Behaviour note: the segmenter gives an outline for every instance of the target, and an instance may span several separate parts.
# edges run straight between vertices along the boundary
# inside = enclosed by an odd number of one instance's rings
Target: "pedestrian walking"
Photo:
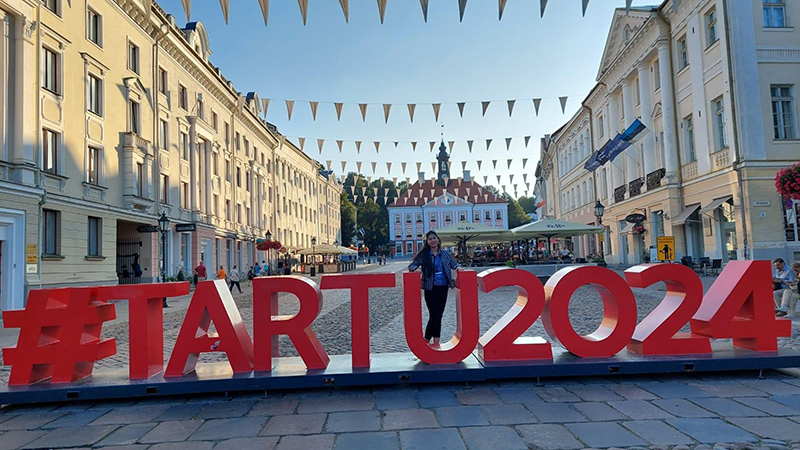
[[[253,269],[254,276],[257,277],[261,275],[261,267],[258,262],[256,262]]]
[[[239,292],[242,293],[240,282],[241,275],[237,267],[239,266],[234,266],[229,275],[229,288],[232,293],[233,291],[233,287],[236,286]]]
[[[421,267],[422,280],[425,302],[429,312],[429,319],[425,332],[425,339],[434,346],[438,346],[440,342],[442,317],[445,309],[448,292],[454,285],[452,271],[462,266],[445,250],[440,247],[440,239],[437,233],[431,229],[426,235],[424,247],[417,253],[408,268],[412,273]]]
[[[227,274],[222,265],[220,265],[219,268],[217,276],[217,279],[226,280],[227,278]]]
[[[198,283],[200,281],[205,281],[207,278],[207,270],[205,266],[204,267],[204,262],[201,260],[198,265],[194,270],[197,276]]]

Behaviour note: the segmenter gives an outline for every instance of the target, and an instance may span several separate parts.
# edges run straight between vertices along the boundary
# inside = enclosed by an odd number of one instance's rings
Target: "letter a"
[[[455,304],[457,320],[457,325],[453,340],[441,345],[441,350],[435,349],[428,345],[421,333],[422,327],[421,294],[421,279],[419,273],[403,273],[404,301],[404,324],[407,343],[412,352],[422,361],[429,364],[455,364],[459,363],[469,356],[476,346],[479,338],[479,320],[478,309],[477,276],[476,272],[458,270],[457,275],[457,286]]]
[[[230,292],[223,280],[199,282],[193,296],[165,373],[165,377],[180,377],[194,370],[200,354],[210,352],[225,352],[234,373],[245,373],[253,370],[253,345],[246,328]],[[219,335],[208,333],[209,327],[212,321]]]
[[[288,335],[308,369],[326,369],[330,359],[310,326],[318,315],[322,307],[323,297],[317,284],[306,278],[295,276],[257,278],[253,280],[253,298],[255,371],[272,371],[272,358],[277,355],[278,335]],[[300,305],[298,314],[278,316],[278,294],[281,292],[291,293],[298,298]]]

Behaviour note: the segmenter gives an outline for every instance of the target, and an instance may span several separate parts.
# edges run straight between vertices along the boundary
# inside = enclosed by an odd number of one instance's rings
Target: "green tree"
[[[388,222],[388,214],[385,209],[373,201],[367,201],[358,205],[358,228],[365,230],[364,238],[364,242],[371,250],[377,250],[377,248],[384,245],[389,241],[388,234],[389,229]]]
[[[532,213],[536,212],[535,197],[529,197],[523,196],[518,199],[518,202],[523,209],[527,213]]]
[[[517,227],[531,222],[531,219],[520,204],[519,202],[512,198],[508,198],[508,218],[509,228],[513,229]]]
[[[341,234],[341,246],[348,246],[353,245],[354,240],[353,240],[355,229],[355,217],[356,209],[354,205],[348,200],[348,196],[346,192],[342,192],[340,199]]]

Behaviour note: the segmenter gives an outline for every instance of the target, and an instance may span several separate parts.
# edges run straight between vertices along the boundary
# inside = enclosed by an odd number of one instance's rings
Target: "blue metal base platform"
[[[695,356],[646,357],[624,351],[611,358],[579,358],[558,347],[553,348],[554,360],[533,363],[484,364],[475,353],[457,365],[434,366],[423,363],[411,353],[394,353],[372,354],[372,367],[365,369],[352,369],[350,355],[332,355],[329,367],[324,370],[307,370],[298,357],[279,358],[275,371],[234,375],[227,363],[198,364],[197,373],[178,379],[166,379],[159,375],[148,380],[128,380],[128,369],[97,369],[92,377],[70,384],[54,384],[44,383],[23,387],[0,386],[0,404],[12,404],[128,398],[194,394],[227,393],[284,389],[464,382],[518,378],[629,375],[770,369],[800,367],[800,353],[788,350],[769,353],[761,353],[733,348],[730,343],[717,343],[711,356]]]

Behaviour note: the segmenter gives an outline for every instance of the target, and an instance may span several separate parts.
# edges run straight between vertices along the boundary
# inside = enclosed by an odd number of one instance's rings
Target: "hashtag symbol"
[[[91,375],[95,362],[116,354],[115,339],[100,339],[103,322],[115,319],[115,306],[104,300],[98,300],[102,287],[87,288],[72,288],[37,290],[30,292],[25,310],[3,312],[5,328],[19,328],[20,332],[16,347],[2,349],[4,364],[12,366],[8,385],[28,385],[49,379],[53,383],[69,383]]]

